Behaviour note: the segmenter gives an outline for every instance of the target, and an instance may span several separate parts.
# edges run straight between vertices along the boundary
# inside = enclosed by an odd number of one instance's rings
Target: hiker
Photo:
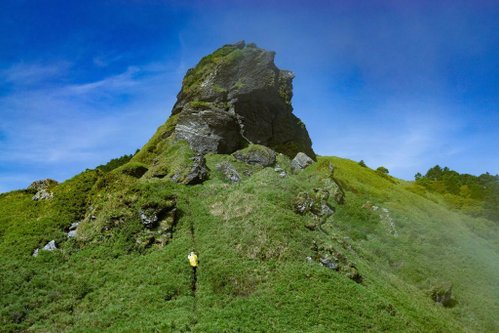
[[[188,258],[190,265],[193,269],[195,271],[198,265],[198,257],[195,253],[194,251],[191,251],[189,255],[188,254]]]
[[[192,283],[191,288],[194,293],[196,289],[196,287],[197,277],[196,272],[198,264],[198,257],[193,250],[192,250],[188,256],[189,263],[192,268]]]

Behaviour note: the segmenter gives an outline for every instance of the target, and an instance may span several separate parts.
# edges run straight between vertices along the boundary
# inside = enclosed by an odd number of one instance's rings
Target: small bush
[[[389,170],[385,167],[381,166],[377,168],[376,171],[377,172],[381,174],[389,174]]]

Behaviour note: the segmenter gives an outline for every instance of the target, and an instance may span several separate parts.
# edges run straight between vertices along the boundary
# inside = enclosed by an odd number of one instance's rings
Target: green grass
[[[53,200],[34,202],[28,192],[18,191],[0,195],[0,331],[61,332],[447,332],[496,332],[498,327],[499,271],[497,222],[470,216],[449,208],[442,195],[360,166],[357,162],[333,157],[319,157],[318,162],[301,172],[292,172],[287,156],[278,155],[278,163],[288,174],[284,179],[271,168],[247,165],[228,155],[207,155],[210,179],[200,185],[190,186],[174,184],[167,178],[148,177],[153,165],[163,164],[167,170],[184,169],[191,154],[183,144],[159,140],[164,127],[152,142],[124,165],[106,172],[89,170],[55,187]],[[329,177],[329,161],[335,166],[334,177],[345,189],[345,204],[339,205],[331,198],[327,202],[337,210],[318,231],[305,228],[313,217],[294,214],[293,204],[298,193],[323,187]],[[139,208],[150,203],[161,204],[175,195],[179,219],[170,242],[164,247],[140,247],[135,237],[143,231],[137,212]],[[308,261],[314,243],[342,254],[356,266],[363,278],[363,283],[356,283],[343,274]],[[453,285],[455,307],[445,308],[431,300],[431,289],[449,283]],[[243,177],[241,183],[229,184],[215,168],[222,160],[231,162]],[[186,257],[193,248],[199,253],[200,264],[195,298],[190,289],[191,272]],[[32,250],[56,239],[60,249],[31,257]],[[82,220],[76,239],[66,239],[65,230],[73,222]],[[150,171],[137,179],[123,171],[144,164]]]

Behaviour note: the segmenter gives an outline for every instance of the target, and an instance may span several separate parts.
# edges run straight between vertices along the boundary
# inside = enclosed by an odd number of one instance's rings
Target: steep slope
[[[282,177],[274,169],[246,165],[227,155],[209,155],[207,159],[210,170],[223,161],[230,161],[244,175],[243,170],[253,172],[235,185],[227,181],[222,173],[214,172],[210,180],[201,185],[192,186],[178,185],[163,180],[137,179],[123,174],[120,168],[105,174],[90,170],[52,189],[55,197],[52,201],[32,201],[32,194],[22,190],[0,196],[1,319],[2,331],[28,330],[35,331],[161,331],[232,332],[236,331],[321,332],[405,331],[410,332],[492,332],[496,330],[499,293],[497,279],[499,271],[497,225],[487,220],[469,217],[450,210],[438,203],[444,198],[430,193],[415,194],[413,184],[382,176],[353,162],[337,158],[325,158],[301,172],[293,173],[287,160],[281,156],[280,164],[288,176]],[[139,217],[132,217],[105,230],[81,229],[79,237],[68,239],[64,231],[84,210],[78,210],[89,197],[95,206],[124,195],[114,190],[96,191],[98,183],[122,177],[115,187],[145,191],[149,196],[175,193],[180,214],[171,241],[165,246],[155,245],[145,248],[138,244],[135,235],[143,230]],[[328,198],[328,203],[336,208],[336,213],[327,219],[320,229],[310,230],[305,226],[315,219],[295,213],[293,207],[297,194],[322,187],[330,176],[328,161],[335,165],[335,177],[345,188],[345,203],[341,205]],[[357,283],[342,273],[328,268],[313,259],[316,251],[345,256],[362,275],[362,283]],[[454,307],[445,308],[431,299],[431,289],[450,282],[453,286]],[[185,257],[190,249],[198,251],[201,261],[195,296],[191,291],[190,270]],[[41,250],[38,257],[32,257],[33,250],[55,239],[59,249],[51,252]],[[115,222],[120,209],[106,211]],[[97,214],[94,225],[102,218]]]
[[[61,332],[379,332],[496,332],[499,326],[496,315],[499,311],[499,242],[498,221],[466,215],[448,205],[448,197],[415,183],[402,181],[339,157],[317,157],[315,161],[298,152],[303,151],[314,157],[307,131],[291,113],[291,77],[273,65],[273,54],[252,45],[236,44],[223,47],[188,72],[172,116],[137,154],[112,160],[106,165],[82,173],[60,184],[49,180],[34,183],[29,189],[0,194],[0,332]],[[235,117],[234,134],[246,137],[252,135],[263,140],[247,140],[228,149],[197,149],[207,130],[221,142],[235,142],[203,115],[216,113],[218,117]],[[284,114],[291,141],[259,133],[252,125]],[[187,261],[187,254],[194,249],[201,259],[195,280]],[[193,124],[190,137],[184,136],[187,124]],[[223,84],[224,93],[213,84]],[[268,74],[273,78],[260,83]]]

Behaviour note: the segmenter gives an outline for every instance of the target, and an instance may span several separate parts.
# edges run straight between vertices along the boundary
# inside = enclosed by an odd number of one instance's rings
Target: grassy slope
[[[118,169],[106,175],[88,171],[57,187],[53,201],[33,202],[30,194],[21,191],[0,195],[0,331],[30,330],[42,331],[188,332],[363,332],[367,331],[416,332],[492,332],[498,330],[499,270],[497,225],[487,220],[469,217],[445,208],[443,197],[428,193],[413,184],[381,176],[348,160],[337,158],[324,158],[301,173],[282,178],[271,168],[256,170],[239,184],[228,184],[221,179],[214,165],[229,156],[211,155],[207,160],[213,176],[205,184],[195,186],[167,185],[164,180],[137,180],[118,174]],[[163,248],[137,249],[131,235],[140,228],[139,222],[132,218],[117,226],[105,237],[97,237],[87,216],[85,229],[92,237],[66,241],[63,228],[89,214],[84,209],[89,202],[96,206],[115,207],[105,202],[118,202],[126,188],[138,186],[143,182],[153,183],[150,188],[164,188],[176,194],[181,216],[171,242]],[[293,200],[299,192],[321,186],[328,174],[326,165],[329,160],[336,166],[335,176],[346,189],[346,201],[327,222],[323,231],[310,231],[304,227],[309,218],[293,213]],[[355,264],[365,279],[360,285],[343,275],[307,261],[313,241],[338,249]],[[457,306],[445,309],[430,299],[427,290],[440,283],[453,283]],[[192,247],[201,254],[196,297],[190,292],[190,270],[185,257]],[[60,244],[62,250],[31,257],[32,250],[55,238]],[[398,235],[377,212],[362,207],[367,201],[388,209]],[[239,169],[248,167],[232,161]]]

